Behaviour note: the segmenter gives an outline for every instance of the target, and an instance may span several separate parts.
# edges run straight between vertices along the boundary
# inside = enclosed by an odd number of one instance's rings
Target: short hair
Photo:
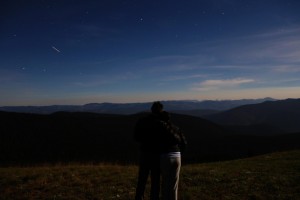
[[[160,113],[163,109],[163,104],[162,104],[158,101],[157,101],[152,104],[151,109],[152,113]]]

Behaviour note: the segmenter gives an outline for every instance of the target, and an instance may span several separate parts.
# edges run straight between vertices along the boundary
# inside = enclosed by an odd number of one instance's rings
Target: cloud
[[[255,80],[250,79],[246,79],[239,78],[235,79],[219,80],[207,80],[202,83],[203,86],[230,86],[239,85],[239,84],[252,82]]]
[[[226,65],[250,65],[268,63],[272,64],[279,63],[300,63],[300,27],[289,27],[289,28],[277,30],[271,30],[266,32],[233,38],[227,38],[223,40],[219,40],[206,42],[202,43],[194,44],[193,48],[196,49],[203,54],[210,55],[216,59],[212,61],[212,65],[216,63],[221,62]]]
[[[166,78],[165,77],[165,81],[172,81],[185,80],[194,79],[207,77],[207,75],[203,74],[195,74],[191,75],[176,75],[170,76]]]
[[[99,75],[95,74],[95,75],[92,74],[82,75],[80,79],[82,80],[80,80],[72,81],[71,84],[75,86],[86,87],[93,87],[106,86],[113,85],[126,82],[130,80],[133,80],[137,78],[138,77],[134,74],[130,72],[125,72],[121,74],[109,75]],[[79,78],[74,77],[77,79]]]
[[[213,58],[209,55],[195,54],[191,55],[178,55],[160,56],[152,57],[140,60],[138,60],[135,64],[135,65],[140,66],[144,66],[143,70],[144,72],[146,68],[147,73],[166,72],[174,72],[189,71],[197,69],[200,67],[214,62]]]
[[[202,82],[197,84],[192,88],[193,90],[202,91],[206,91],[222,89],[228,89],[237,87],[241,85],[241,84],[250,83],[255,81],[254,79],[236,78],[235,79],[231,79],[215,80],[206,80]]]
[[[276,66],[274,69],[275,72],[284,73],[295,73],[300,72],[300,69],[298,65],[279,65],[280,66]]]
[[[300,27],[289,27],[289,28],[277,30],[271,30],[255,34],[232,38],[228,38],[221,40],[209,41],[198,43],[192,43],[186,44],[181,47],[182,54],[160,56],[152,57],[136,61],[135,66],[144,66],[143,70],[147,69],[147,73],[151,72],[156,73],[157,71],[161,72],[165,72],[205,70],[204,73],[226,73],[226,69],[234,70],[241,75],[250,70],[257,73],[263,71],[270,71],[279,65],[286,65],[299,64],[300,60]]]

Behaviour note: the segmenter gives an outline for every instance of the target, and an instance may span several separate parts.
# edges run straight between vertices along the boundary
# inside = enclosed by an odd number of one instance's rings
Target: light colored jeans
[[[179,156],[171,156],[167,154],[161,156],[160,161],[161,170],[162,182],[162,200],[177,200],[178,198],[178,193],[179,177],[181,165],[181,158],[179,153]]]

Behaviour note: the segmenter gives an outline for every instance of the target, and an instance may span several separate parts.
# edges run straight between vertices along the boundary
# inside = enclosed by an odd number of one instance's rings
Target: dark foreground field
[[[206,200],[225,199],[235,200],[252,199],[300,199],[300,151],[290,151],[288,152],[274,153],[251,158],[231,161],[199,164],[188,165],[184,165],[182,169],[179,192],[180,196],[180,200],[198,200],[202,199]],[[137,166],[127,166],[107,164],[89,165],[81,165],[72,164],[68,165],[63,165],[32,167],[27,167],[23,168],[13,167],[0,168],[0,200],[23,199],[71,199],[75,200],[94,199],[104,200],[115,199],[129,200],[134,198],[137,170]]]

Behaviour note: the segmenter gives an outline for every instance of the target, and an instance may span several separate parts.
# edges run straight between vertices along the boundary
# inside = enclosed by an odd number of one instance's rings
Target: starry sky
[[[111,102],[115,103],[144,102],[159,100],[201,100],[258,98],[271,97],[279,99],[292,98],[300,98],[300,1],[296,0],[130,0],[18,0],[3,0],[0,7],[0,106],[29,105],[57,105]]]

